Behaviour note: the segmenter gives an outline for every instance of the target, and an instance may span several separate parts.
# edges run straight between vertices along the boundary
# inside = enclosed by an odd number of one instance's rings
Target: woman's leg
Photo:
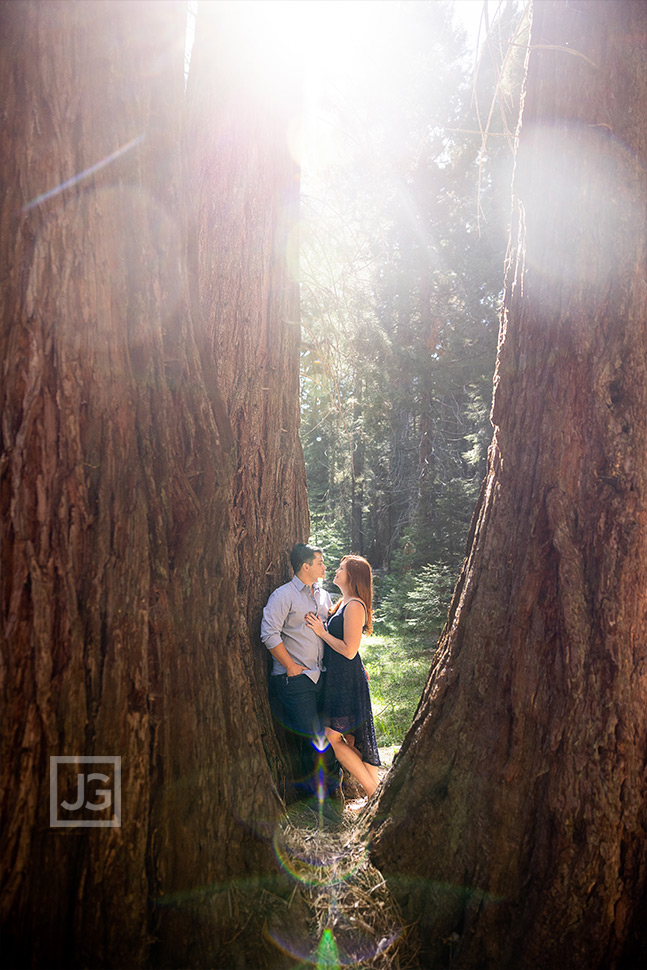
[[[376,768],[363,762],[356,750],[348,745],[340,733],[326,727],[326,735],[340,764],[345,768],[358,780],[369,796],[373,794],[377,787],[378,781],[378,772]]]
[[[361,760],[361,754],[359,750],[355,745],[355,738],[353,734],[349,733],[345,733],[343,737],[349,747],[360,759],[372,777],[376,788],[379,783],[379,773],[377,767]]]
[[[375,789],[379,783],[379,774],[378,767],[367,763],[368,762],[362,762],[364,766],[369,773],[374,783]]]
[[[350,749],[356,753],[361,761],[361,755],[359,751],[355,745],[355,739],[353,734],[348,733],[343,735],[343,738]]]

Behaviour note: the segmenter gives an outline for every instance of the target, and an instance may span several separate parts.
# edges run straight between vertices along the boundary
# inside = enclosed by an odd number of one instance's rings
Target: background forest
[[[476,59],[453,3],[435,2],[377,5],[374,16],[382,22],[368,34],[364,20],[330,61],[327,77],[309,88],[312,125],[305,142],[302,202],[302,435],[307,469],[313,540],[323,545],[332,561],[350,549],[367,557],[376,570],[379,629],[393,633],[408,629],[427,642],[441,628],[463,555],[467,532],[483,474],[492,431],[489,415],[509,220],[513,146],[523,65],[524,4],[500,3],[494,25],[481,24],[481,53]]]

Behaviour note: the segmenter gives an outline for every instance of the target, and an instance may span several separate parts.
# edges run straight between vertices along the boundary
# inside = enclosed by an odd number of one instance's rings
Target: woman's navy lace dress
[[[323,712],[326,724],[336,731],[354,736],[354,743],[364,762],[376,766],[381,766],[374,725],[367,675],[358,652],[351,661],[325,643],[324,650],[324,662],[327,672],[325,678],[323,697]],[[329,619],[327,627],[329,633],[339,639],[343,639],[343,620],[344,606]]]

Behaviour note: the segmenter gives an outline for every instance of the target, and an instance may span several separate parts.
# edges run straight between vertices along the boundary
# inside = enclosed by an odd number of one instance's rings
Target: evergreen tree
[[[350,548],[367,555],[375,566],[401,573],[433,563],[457,573],[490,439],[489,409],[508,223],[511,152],[516,99],[507,102],[508,119],[495,135],[492,117],[487,140],[478,131],[490,114],[497,84],[501,98],[500,62],[509,54],[486,47],[477,72],[484,91],[475,99],[463,33],[454,23],[450,3],[382,4],[382,15],[388,22],[388,58],[376,50],[372,63],[358,78],[349,70],[348,86],[327,109],[334,112],[341,145],[334,168],[314,174],[306,166],[304,210],[311,227],[304,241],[303,433],[314,531],[334,548]],[[502,15],[501,36],[511,36],[519,20],[517,5],[509,4]],[[520,70],[507,58],[507,77],[520,82]]]

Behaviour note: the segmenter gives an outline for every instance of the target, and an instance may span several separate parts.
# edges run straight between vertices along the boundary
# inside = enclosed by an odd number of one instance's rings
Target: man
[[[291,581],[277,588],[271,595],[264,610],[261,626],[261,638],[273,657],[273,667],[270,678],[270,704],[274,716],[301,739],[301,776],[296,783],[304,795],[316,795],[318,759],[322,748],[326,767],[326,794],[337,789],[339,784],[339,768],[326,741],[319,715],[318,704],[323,685],[323,642],[305,622],[305,614],[315,611],[325,622],[332,605],[330,596],[320,585],[326,569],[321,548],[298,542],[291,551],[290,558],[294,574]]]

